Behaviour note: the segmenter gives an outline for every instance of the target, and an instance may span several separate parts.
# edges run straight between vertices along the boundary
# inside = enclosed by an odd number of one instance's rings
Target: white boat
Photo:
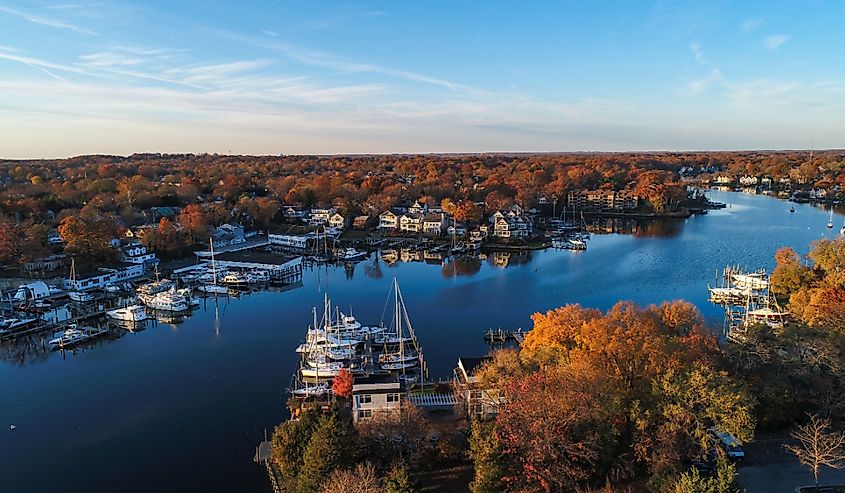
[[[830,214],[829,221],[827,224],[827,228],[829,229],[833,229],[834,226],[833,221],[833,208],[831,204],[830,210]]]
[[[296,396],[302,397],[315,396],[319,396],[324,395],[332,391],[327,381],[322,383],[313,385],[307,385],[301,388],[291,390],[291,393]]]
[[[761,324],[765,324],[771,327],[776,328],[783,327],[785,320],[789,317],[789,313],[775,310],[768,307],[764,307],[752,310],[749,310],[746,314],[746,325]]]
[[[190,305],[188,299],[177,293],[174,287],[167,291],[161,292],[142,300],[148,308],[159,311],[180,312],[189,311]]]
[[[146,303],[158,294],[172,289],[175,287],[175,283],[167,279],[152,282],[142,285],[135,290],[138,297],[143,303],[148,304]]]
[[[738,287],[744,289],[761,290],[769,288],[769,283],[764,273],[745,274],[737,273],[731,275],[733,283]]]
[[[200,300],[194,297],[192,289],[188,287],[184,287],[186,288],[181,288],[176,290],[176,294],[183,296],[188,302],[190,306],[200,306]]]
[[[230,272],[223,277],[221,282],[228,285],[235,286],[244,286],[249,284],[249,281],[246,276],[234,272]]]
[[[77,302],[90,302],[94,300],[94,296],[90,293],[85,292],[81,291],[71,291],[67,293],[70,300]]]
[[[217,293],[218,294],[228,294],[228,288],[224,286],[219,286],[215,284],[204,284],[206,285],[201,285],[196,288],[198,291],[211,294]]]
[[[0,319],[0,330],[5,330],[11,332],[11,331],[20,330],[25,328],[36,323],[38,319],[34,318],[8,318],[6,319]]]
[[[744,301],[751,293],[751,289],[734,287],[709,287],[710,295],[710,301],[717,303],[736,301]]]
[[[413,339],[412,337],[392,335],[390,334],[382,334],[373,338],[373,344],[382,346],[389,345],[395,345],[412,343]]]
[[[413,363],[418,361],[419,355],[412,351],[404,353],[394,352],[381,354],[378,358],[380,364],[407,363]]]
[[[345,364],[338,362],[313,362],[307,361],[300,370],[301,376],[307,378],[329,378],[337,376],[341,370],[345,368]]]
[[[113,294],[118,293],[121,291],[120,287],[112,283],[108,283],[103,288],[105,292]]]
[[[121,321],[140,322],[147,319],[147,315],[142,305],[135,304],[113,310],[111,310],[106,312],[109,317],[115,320]]]
[[[94,300],[94,296],[92,294],[77,290],[73,290],[67,293],[71,300],[77,302],[89,302]],[[76,279],[75,258],[72,258],[70,272],[71,280],[72,285],[76,283]]]

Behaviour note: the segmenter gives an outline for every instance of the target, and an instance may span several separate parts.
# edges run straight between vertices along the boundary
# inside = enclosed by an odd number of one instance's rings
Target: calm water
[[[811,206],[797,205],[795,215],[788,212],[790,204],[767,197],[711,192],[711,198],[731,204],[729,208],[686,220],[654,223],[639,227],[634,235],[593,235],[587,252],[547,251],[511,256],[506,268],[493,264],[503,258],[446,264],[363,262],[350,276],[342,267],[304,273],[303,286],[291,291],[252,294],[220,306],[220,323],[216,324],[213,306],[201,309],[183,324],[151,326],[139,333],[127,333],[76,354],[49,353],[36,344],[0,347],[0,492],[179,491],[271,491],[263,473],[251,462],[254,445],[285,416],[284,393],[297,363],[293,352],[310,320],[310,307],[319,304],[326,291],[343,310],[352,305],[356,316],[365,321],[380,321],[393,275],[398,276],[412,321],[420,338],[433,376],[448,377],[458,355],[479,355],[487,351],[481,336],[487,327],[530,327],[530,314],[574,302],[605,309],[621,298],[644,304],[682,298],[695,302],[708,317],[720,322],[721,313],[706,302],[706,285],[726,263],[771,268],[775,249],[786,244],[805,254],[810,241],[837,234],[843,218],[836,215],[834,231],[825,228],[829,215]]]

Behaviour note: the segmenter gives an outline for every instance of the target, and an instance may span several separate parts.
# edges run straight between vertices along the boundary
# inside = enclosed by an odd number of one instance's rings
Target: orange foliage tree
[[[350,397],[352,393],[353,383],[353,375],[344,367],[333,380],[332,383],[332,390],[335,395],[339,397],[346,398]]]

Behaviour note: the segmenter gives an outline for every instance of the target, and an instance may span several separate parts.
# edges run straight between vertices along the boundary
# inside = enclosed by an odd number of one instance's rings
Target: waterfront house
[[[758,178],[755,176],[746,175],[741,177],[740,176],[739,181],[740,185],[745,186],[754,186],[758,184]]]
[[[422,226],[423,222],[422,215],[409,213],[402,215],[399,219],[399,230],[405,232],[418,233],[422,230]]]
[[[283,211],[284,217],[290,220],[301,220],[305,217],[305,213],[300,207],[296,206],[284,206]]]
[[[725,175],[718,175],[715,180],[716,183],[722,185],[727,185],[733,183],[733,179],[731,176]]]
[[[159,262],[155,254],[148,252],[146,247],[138,241],[131,241],[131,242],[120,247],[120,260],[125,263],[134,264],[154,264]]]
[[[483,357],[460,357],[453,371],[456,394],[465,407],[466,411],[470,417],[477,417],[483,419],[488,419],[493,417],[498,413],[498,409],[504,400],[497,389],[484,389],[478,377],[478,372],[485,363],[493,359],[488,356]]]
[[[531,222],[521,211],[511,210],[506,212],[498,211],[491,216],[492,228],[492,236],[505,239],[520,238],[524,238],[530,236],[531,230]]]
[[[369,215],[361,215],[354,217],[352,224],[353,229],[362,230],[366,229],[370,226],[370,222],[371,216]]]
[[[428,213],[428,203],[420,203],[419,201],[415,201],[413,205],[409,207],[407,212],[410,214],[419,215],[423,215]]]
[[[37,281],[19,286],[14,296],[14,300],[17,302],[22,302],[28,300],[37,300],[49,297],[51,293],[49,286],[43,281]]]
[[[353,382],[352,395],[353,421],[357,423],[371,418],[382,413],[390,413],[400,411],[406,401],[406,390],[397,377],[390,375],[373,375],[364,377],[356,377]]]
[[[312,208],[308,219],[308,223],[316,226],[320,225],[324,225],[328,223],[331,216],[336,213],[336,209],[333,207],[326,208]]]
[[[389,210],[384,212],[379,215],[379,222],[378,229],[397,229],[399,225],[399,216],[390,210]]]
[[[452,224],[449,225],[447,229],[447,233],[449,236],[462,237],[467,234],[467,229],[465,224],[460,222],[452,221]]]
[[[424,234],[432,236],[440,236],[446,228],[446,221],[445,214],[430,213],[425,215],[423,219],[423,230]]]
[[[335,212],[329,217],[328,222],[329,227],[333,228],[337,230],[341,231],[346,228],[348,222],[347,217],[337,212]]]
[[[273,246],[277,246],[283,249],[302,250],[307,250],[311,248],[317,240],[315,235],[313,233],[306,235],[292,235],[272,234],[268,234],[268,241]]]
[[[567,206],[575,209],[601,211],[623,211],[636,209],[639,205],[639,197],[631,190],[622,190],[618,191],[610,190],[583,190],[575,192],[569,192],[567,195]]]

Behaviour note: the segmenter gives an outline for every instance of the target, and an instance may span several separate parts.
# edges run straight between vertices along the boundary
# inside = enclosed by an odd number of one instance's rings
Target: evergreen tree
[[[498,440],[494,432],[493,423],[484,423],[474,419],[471,426],[470,447],[470,455],[474,465],[475,474],[474,479],[470,486],[470,490],[474,493],[487,493],[503,491],[504,487],[502,480],[504,473],[503,466],[501,462],[501,451]]]
[[[414,493],[416,490],[413,485],[412,481],[407,472],[406,468],[402,465],[396,465],[391,470],[387,476],[383,479],[384,489],[384,493]]]
[[[319,422],[320,416],[318,411],[311,409],[301,414],[298,420],[289,420],[276,427],[271,440],[272,448],[272,462],[281,474],[284,481],[290,483],[295,481],[302,467],[304,453],[313,432]]]
[[[351,422],[340,417],[337,412],[332,412],[322,416],[308,443],[303,455],[303,461],[297,481],[297,489],[301,492],[313,492],[318,490],[322,484],[335,469],[351,467],[354,461],[355,441],[355,434]]]

